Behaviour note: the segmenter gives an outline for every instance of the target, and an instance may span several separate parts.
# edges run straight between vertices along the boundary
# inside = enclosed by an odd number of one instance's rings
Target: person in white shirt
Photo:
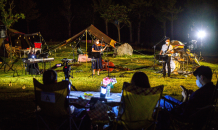
[[[171,69],[170,65],[171,55],[173,52],[173,48],[171,44],[170,46],[170,40],[168,39],[166,40],[164,45],[162,45],[162,48],[159,54],[162,55],[167,55],[167,57],[163,59],[164,63],[163,61],[163,77],[167,76],[166,75],[166,65],[167,63],[168,71],[168,77],[170,77]]]

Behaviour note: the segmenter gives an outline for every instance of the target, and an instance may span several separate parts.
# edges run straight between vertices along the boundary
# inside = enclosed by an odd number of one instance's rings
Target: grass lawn
[[[9,67],[6,65],[6,73],[2,67],[0,70],[0,101],[1,105],[0,110],[0,130],[17,129],[36,129],[34,110],[35,109],[33,101],[34,100],[33,79],[34,77],[42,83],[42,75],[25,75],[24,68],[21,58],[18,62],[14,63],[13,66],[14,71],[10,70],[8,71]],[[171,95],[179,99],[181,98],[181,88],[178,86],[182,85],[189,89],[196,90],[198,89],[195,82],[196,78],[191,74],[172,74],[170,78],[163,78],[161,74],[156,72],[161,71],[162,65],[155,61],[155,67],[154,64],[154,59],[153,55],[147,55],[151,53],[137,53],[140,52],[152,52],[152,50],[141,49],[137,49],[133,56],[112,57],[112,52],[104,53],[103,58],[104,60],[108,60],[114,63],[115,67],[113,71],[109,73],[109,76],[113,76],[116,78],[117,82],[111,90],[113,92],[121,92],[123,82],[130,82],[132,76],[136,71],[140,71],[144,72],[148,75],[151,86],[153,87],[164,84],[164,94]],[[90,76],[92,74],[91,69],[91,63],[69,63],[73,64],[71,72],[72,77],[71,80],[73,85],[80,91],[100,91],[100,86],[101,82],[104,78],[108,76],[108,71],[101,71],[99,76],[94,77]],[[55,61],[51,62],[51,67],[58,63],[62,63],[60,60],[64,58],[73,59],[73,52],[72,47],[68,46],[69,47],[63,47],[52,52],[48,57],[54,57]],[[215,84],[217,80],[216,75],[217,77],[218,64],[203,61],[199,64],[211,67],[214,73],[212,80]],[[62,71],[62,67],[55,69],[58,73],[58,81],[61,81],[65,79]],[[186,69],[189,73],[193,71],[193,64],[189,64]],[[7,58],[7,64],[12,65]],[[76,49],[74,55],[77,60]],[[38,67],[42,68],[40,62]],[[49,64],[47,64],[47,68],[50,68]],[[130,69],[127,72],[126,68]]]

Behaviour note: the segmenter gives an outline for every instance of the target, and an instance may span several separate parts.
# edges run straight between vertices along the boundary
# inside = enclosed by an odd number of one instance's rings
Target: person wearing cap
[[[182,102],[172,97],[167,95],[162,99],[160,101],[160,106],[163,107],[164,107],[174,115],[178,116],[185,119],[189,117],[189,115],[191,115],[195,113],[199,108],[202,108],[210,104],[212,104],[216,95],[216,86],[211,82],[212,76],[212,71],[210,67],[206,66],[199,66],[193,73],[193,74],[196,78],[196,85],[197,85],[199,89],[194,92],[190,95],[189,99],[184,102]],[[182,92],[183,97],[184,96],[188,96],[186,92]],[[204,119],[202,118],[198,120],[202,121]]]
[[[166,75],[166,65],[167,63],[168,73],[168,77],[170,77],[171,70],[170,63],[171,59],[171,55],[173,52],[173,48],[171,44],[170,46],[170,40],[168,39],[164,42],[166,43],[162,45],[162,48],[159,54],[162,55],[168,55],[168,57],[166,58],[164,58],[163,67],[163,77],[167,76]]]

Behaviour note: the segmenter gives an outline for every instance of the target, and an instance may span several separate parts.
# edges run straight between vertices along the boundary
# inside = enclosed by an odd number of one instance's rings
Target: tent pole
[[[87,57],[88,59],[87,54],[88,54],[87,51],[87,30],[85,31],[86,33],[86,69],[87,67]]]

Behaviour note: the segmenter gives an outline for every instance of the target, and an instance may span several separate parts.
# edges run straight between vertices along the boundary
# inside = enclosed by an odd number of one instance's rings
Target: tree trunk
[[[132,23],[131,22],[129,23],[130,25],[129,29],[130,33],[130,42],[131,44],[133,40],[132,37]]]
[[[142,21],[138,22],[138,43],[136,44],[140,44],[140,30],[141,22]]]
[[[173,34],[173,15],[172,13],[171,24],[171,39],[174,39]]]
[[[106,35],[108,35],[108,20],[105,20],[106,30]]]
[[[69,33],[69,37],[71,37],[71,23],[69,21],[69,25],[68,29]]]
[[[118,33],[118,41],[120,42],[121,41],[120,34],[120,25],[118,23],[117,27]]]

